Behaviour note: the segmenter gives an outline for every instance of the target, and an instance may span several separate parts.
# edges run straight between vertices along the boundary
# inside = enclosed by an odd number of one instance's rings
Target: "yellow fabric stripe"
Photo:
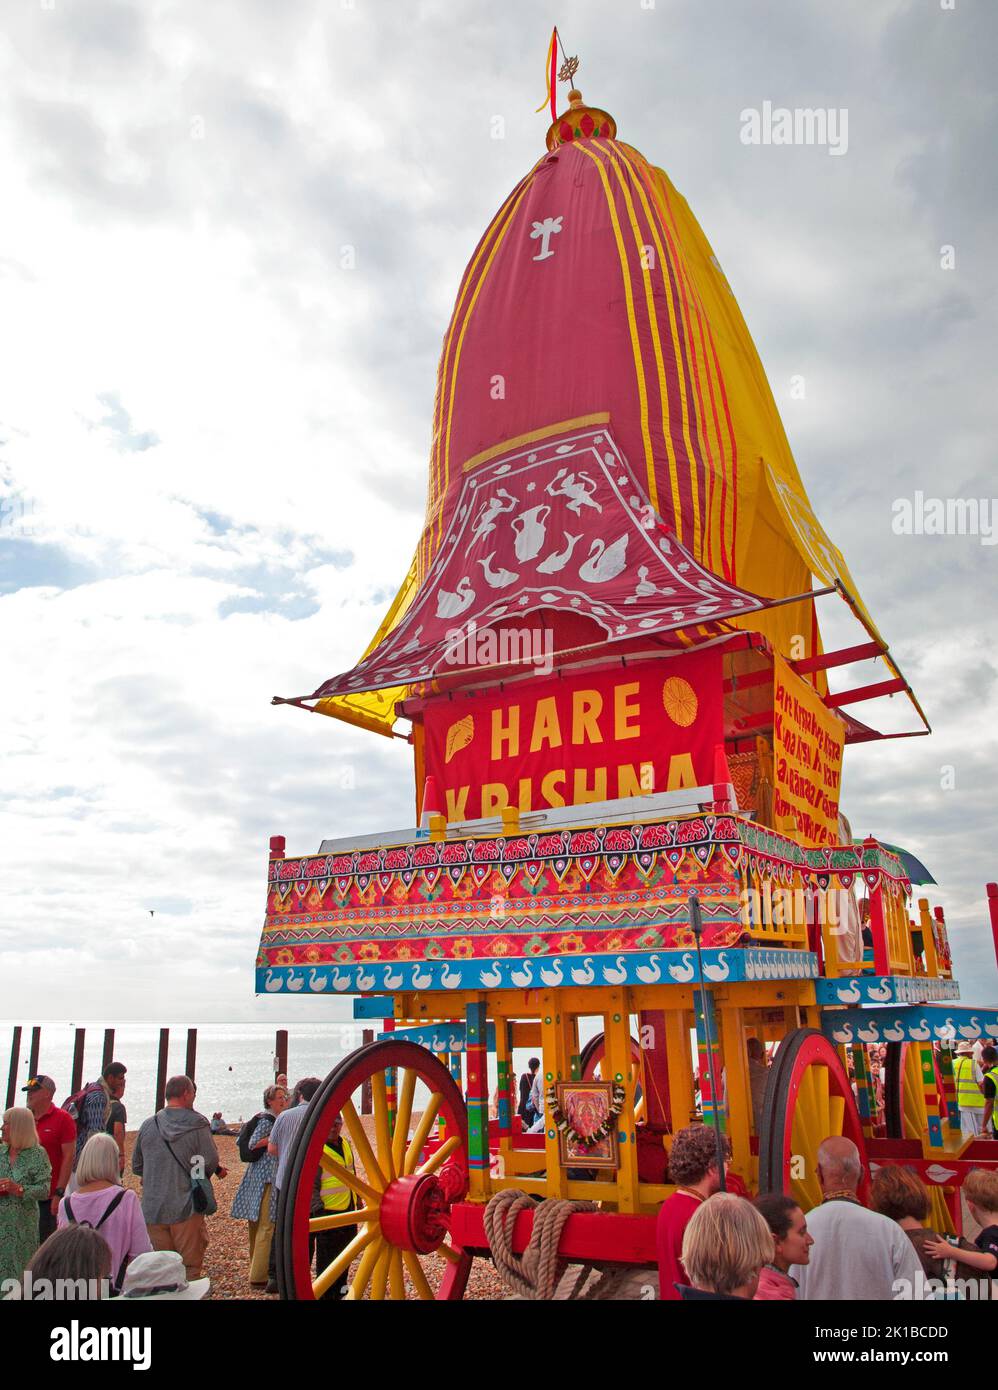
[[[602,182],[619,255],[639,398],[641,427],[644,444],[649,497],[653,507],[658,510],[658,496],[653,453],[649,427],[647,391],[645,383],[643,363],[637,329],[629,267],[627,261],[626,250],[607,174],[601,160],[585,147],[585,141],[578,141],[572,146],[595,164]]]
[[[685,375],[681,368],[681,351],[677,323],[677,311],[679,307],[674,300],[673,290],[667,267],[671,262],[665,250],[656,220],[645,194],[640,177],[634,170],[624,151],[619,150],[620,157],[631,170],[653,237],[662,268],[662,276],[667,302],[670,331],[676,363],[681,406],[682,432],[692,476],[693,496],[696,504],[698,493],[695,469],[695,459],[689,427],[689,403],[686,390]],[[666,435],[671,477],[677,539],[683,543],[683,534],[678,477],[678,466],[669,432],[666,427]],[[695,504],[694,554],[702,560],[699,514],[699,506]],[[665,392],[664,376],[661,389]]]
[[[440,542],[443,508],[442,502],[445,497],[449,480],[451,431],[453,416],[454,396],[464,339],[479,295],[487,279],[493,261],[533,180],[532,170],[503,225],[498,231],[494,244],[475,287],[458,338],[451,375],[444,454],[444,464],[442,486],[436,521],[437,546]]]
[[[464,463],[463,471],[467,472],[496,457],[520,446],[524,446],[570,430],[609,424],[610,420],[610,412],[598,412],[539,428],[501,442],[473,456]]]
[[[697,359],[702,363],[713,403],[707,428],[713,426],[715,445],[714,455],[720,468],[716,478],[714,509],[708,520],[711,538],[711,556],[716,542],[723,570],[726,537],[728,541],[727,551],[734,572],[734,483],[720,434],[720,417],[724,412],[725,387],[713,365],[713,360],[705,341],[700,350],[693,339],[691,322],[684,315],[691,352],[691,372]],[[691,301],[698,312],[698,335],[704,336],[703,322],[707,323],[708,335],[710,331],[710,321],[697,286],[691,277],[685,255],[683,239],[672,215],[667,196],[663,193],[656,171],[644,161],[649,170],[651,185],[661,201],[660,216],[668,214],[677,246],[680,263],[676,265],[676,275],[686,284]],[[721,512],[725,483],[732,494],[726,512]],[[706,428],[701,419],[701,438],[705,438]],[[712,394],[712,383],[717,385],[717,395]],[[719,418],[712,419],[716,411]]]

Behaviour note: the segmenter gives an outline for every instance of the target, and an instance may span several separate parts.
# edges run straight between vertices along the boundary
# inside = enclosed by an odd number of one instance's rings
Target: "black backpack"
[[[69,1196],[63,1199],[63,1206],[69,1223],[98,1231],[103,1224],[116,1209],[124,1199],[126,1190],[122,1188],[113,1197],[98,1220],[95,1224],[88,1221],[77,1221],[73,1214]],[[126,1254],[118,1270],[116,1279],[112,1281],[111,1292],[116,1296],[120,1293],[121,1287],[128,1262],[128,1255]]]
[[[268,1116],[270,1112],[262,1111],[253,1116],[243,1124],[237,1137],[237,1147],[241,1160],[245,1163],[255,1163],[264,1157],[267,1152],[266,1144],[251,1150],[248,1144],[260,1120]]]

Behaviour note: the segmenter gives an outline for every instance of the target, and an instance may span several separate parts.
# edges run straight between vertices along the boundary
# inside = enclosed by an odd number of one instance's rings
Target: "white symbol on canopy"
[[[562,230],[562,215],[555,218],[547,218],[542,221],[532,223],[530,239],[541,239],[541,250],[532,260],[539,261],[549,258],[555,253],[550,249],[550,240],[553,234],[559,234]]]
[[[517,500],[506,490],[500,487],[490,499],[484,504],[475,521],[471,540],[478,540],[495,530],[496,518],[513,510],[517,504]]]
[[[581,535],[573,535],[563,532],[567,545],[564,550],[553,552],[537,565],[537,570],[542,573],[549,574],[557,572],[564,568],[570,559],[575,546],[581,538]]]
[[[495,551],[477,563],[482,567],[485,579],[492,588],[500,589],[507,587],[516,581],[519,577],[518,573],[502,568],[493,571],[492,562],[495,556]]]
[[[598,483],[587,473],[580,469],[578,477],[581,481],[576,482],[576,474],[562,467],[544,490],[552,497],[564,496],[571,499],[567,505],[567,509],[579,515],[583,506],[591,507],[599,513],[603,510],[602,505],[592,500],[598,488]]]
[[[458,580],[456,593],[442,589],[438,591],[438,597],[436,616],[440,618],[449,618],[459,615],[475,601],[476,593],[470,586],[470,579],[467,575]]]
[[[625,533],[608,547],[602,539],[598,538],[592,542],[589,553],[589,558],[579,568],[579,578],[588,583],[605,583],[619,575],[626,565],[626,553],[629,536]]]
[[[516,537],[514,547],[517,558],[522,562],[535,558],[543,546],[546,532],[545,521],[551,510],[550,506],[544,504],[523,512],[512,521],[511,525]]]

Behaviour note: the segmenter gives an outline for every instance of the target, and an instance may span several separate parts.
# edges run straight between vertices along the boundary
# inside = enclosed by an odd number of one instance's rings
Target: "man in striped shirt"
[[[278,1116],[271,1131],[267,1149],[267,1153],[277,1158],[277,1166],[271,1194],[271,1217],[277,1222],[271,1246],[266,1293],[279,1293],[276,1264],[278,1242],[282,1239],[281,1225],[277,1218],[279,1194],[286,1175],[291,1152],[309,1104],[322,1081],[314,1076],[298,1081],[293,1093],[292,1105]]]

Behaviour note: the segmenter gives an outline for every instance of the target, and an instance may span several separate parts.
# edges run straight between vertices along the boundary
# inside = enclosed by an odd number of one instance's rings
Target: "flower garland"
[[[624,1086],[614,1081],[612,1089],[612,1100],[607,1116],[597,1129],[587,1135],[582,1135],[575,1130],[559,1106],[555,1086],[551,1084],[546,1093],[546,1103],[556,1128],[565,1135],[570,1144],[591,1149],[608,1137],[616,1127],[615,1122],[623,1110],[626,1094]]]

